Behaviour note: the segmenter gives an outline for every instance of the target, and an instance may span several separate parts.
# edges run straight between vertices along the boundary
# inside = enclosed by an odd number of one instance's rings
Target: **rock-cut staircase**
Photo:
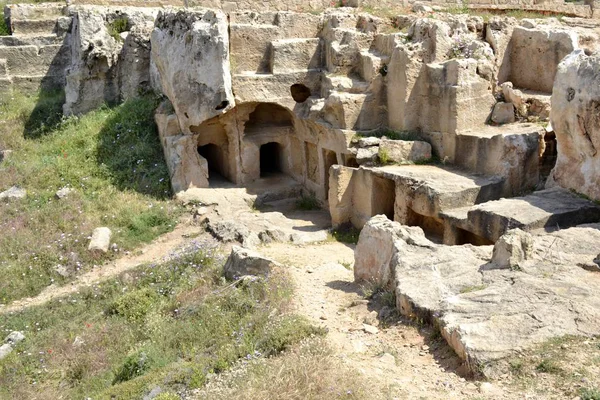
[[[65,5],[60,3],[45,3],[36,5],[22,4],[14,4],[6,6],[4,10],[4,18],[11,32],[11,36],[0,36],[0,92],[6,92],[15,89],[24,92],[35,92],[41,88],[46,89],[60,88],[64,86],[66,70],[70,63],[70,49],[68,37],[71,25],[71,18]]]

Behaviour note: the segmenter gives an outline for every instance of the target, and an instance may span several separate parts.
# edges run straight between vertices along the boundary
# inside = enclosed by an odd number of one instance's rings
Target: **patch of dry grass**
[[[229,373],[213,378],[207,386],[197,394],[197,399],[226,400],[266,399],[277,400],[358,399],[372,399],[376,397],[365,381],[356,371],[344,364],[333,353],[325,339],[321,338],[312,338],[303,341],[297,346],[276,358],[262,359],[240,365]]]

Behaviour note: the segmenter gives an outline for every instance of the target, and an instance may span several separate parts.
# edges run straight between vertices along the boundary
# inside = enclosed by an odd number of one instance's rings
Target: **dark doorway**
[[[275,174],[282,172],[281,165],[282,160],[281,157],[281,148],[280,144],[274,142],[270,142],[265,144],[260,147],[260,176],[263,177]]]
[[[372,176],[372,190],[371,195],[372,211],[372,215],[385,214],[389,220],[394,221],[395,201],[396,196],[395,191],[395,182],[392,180],[383,178],[376,176]]]
[[[206,145],[200,146],[197,148],[198,152],[201,156],[207,160],[209,172],[209,177],[212,181],[215,178],[224,179],[226,174],[225,171],[225,162],[222,151],[220,147],[214,144],[208,144]]]

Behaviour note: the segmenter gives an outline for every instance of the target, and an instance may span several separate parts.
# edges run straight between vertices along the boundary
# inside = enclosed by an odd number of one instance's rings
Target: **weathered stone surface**
[[[374,137],[363,137],[365,138],[360,138],[358,141],[358,146],[362,148],[367,147],[376,146],[380,144],[381,140],[380,138]]]
[[[5,342],[10,344],[13,345],[25,340],[25,336],[22,332],[18,331],[13,331],[5,338]]]
[[[432,157],[431,150],[432,152],[431,146],[429,143],[422,141],[410,141],[398,140],[382,139],[379,146],[379,154],[381,159],[382,154],[385,154],[389,162],[398,163],[414,162],[428,160]]]
[[[164,11],[159,14],[151,38],[152,56],[160,75],[163,90],[172,103],[179,120],[180,126],[184,134],[191,134],[190,127],[199,125],[209,119],[230,110],[235,104],[232,89],[229,60],[229,41],[227,17],[221,11],[196,9],[176,12]]]
[[[524,261],[531,258],[533,249],[533,240],[531,234],[530,234],[519,229],[515,229],[507,232],[494,244],[494,248],[492,256],[492,263],[499,268],[505,268],[516,269]]]
[[[0,151],[0,163],[4,162],[5,161],[9,158],[12,153],[12,150],[4,150]]]
[[[100,106],[106,101],[113,102],[118,101],[117,63],[122,44],[110,35],[106,26],[103,14],[91,9],[80,9],[74,16],[71,52],[71,64],[67,72],[65,93],[66,99],[62,111],[67,115],[84,113]]]
[[[592,261],[597,255],[596,243],[600,240],[598,225],[583,226],[533,237],[533,243],[527,242],[529,258],[520,263],[521,270],[496,269],[490,262],[492,255],[492,246],[445,246],[422,240],[413,241],[421,235],[404,235],[403,226],[377,215],[365,227],[358,241],[355,267],[366,274],[367,279],[385,283],[393,282],[396,291],[397,307],[403,315],[416,316],[439,323],[443,336],[470,368],[490,377],[498,376],[502,371],[502,361],[513,354],[516,349],[525,349],[543,341],[569,334],[580,335],[594,335],[600,332],[599,308],[600,296],[596,289],[600,281],[600,276],[577,267],[579,263]],[[359,259],[364,251],[371,255],[366,262]]]
[[[497,102],[492,111],[491,119],[493,123],[499,124],[503,124],[515,122],[515,118],[514,111],[515,108],[512,103]]]
[[[16,200],[25,198],[27,193],[26,190],[16,186],[14,186],[2,192],[0,192],[0,200]]]
[[[140,93],[146,93],[151,89],[150,66],[151,53],[150,46],[150,36],[153,29],[153,21],[143,21],[143,22],[133,26],[131,30],[127,32],[126,38],[124,39],[119,61],[119,79],[120,99],[125,100],[138,97]]]
[[[510,81],[518,88],[529,89],[547,93],[551,93],[559,61],[579,47],[576,34],[569,30],[558,27],[551,27],[545,26],[531,29],[523,27],[515,27],[512,32],[509,47],[510,57],[506,58],[500,69],[501,80],[506,74],[508,78],[499,82]],[[508,73],[502,70],[508,70]]]
[[[7,343],[0,345],[0,361],[11,353],[13,349],[11,345]]]
[[[398,239],[406,240],[412,243],[419,243],[424,245],[428,245],[429,241],[426,239],[422,229],[418,227],[407,227],[391,221],[384,215],[377,215],[370,219],[366,225],[362,229],[355,252],[354,276],[356,281],[363,281],[386,286],[390,285],[393,281],[393,266],[394,258],[397,252]]]
[[[565,189],[559,187],[540,191],[521,197],[505,198],[476,205],[464,211],[462,218],[455,219],[448,214],[448,219],[453,219],[452,223],[462,229],[493,242],[497,240],[509,230],[517,228],[527,231],[544,228],[549,229],[561,229],[579,224],[596,222],[600,221],[600,207],[589,200],[580,197]]]
[[[60,189],[55,193],[55,197],[60,200],[66,198],[71,193],[75,190],[69,187],[64,187]]]
[[[433,10],[431,7],[424,5],[420,3],[415,3],[414,5],[413,3],[412,11],[416,13],[429,13],[433,11]]]
[[[94,229],[88,246],[88,250],[93,251],[101,252],[102,253],[106,253],[109,249],[110,241],[112,234],[111,230],[106,227],[101,227]]]
[[[503,95],[506,101],[513,104],[519,117],[533,117],[539,120],[545,121],[549,119],[550,111],[550,96],[546,94],[524,90],[516,89],[513,86],[512,82],[504,82],[501,86]]]
[[[238,246],[233,246],[232,250],[225,264],[224,269],[225,276],[229,279],[236,279],[248,275],[253,275],[257,276],[269,274],[273,268],[279,266],[278,263],[261,255],[257,252],[242,248]]]
[[[372,165],[376,163],[378,159],[378,154],[379,150],[378,147],[367,147],[365,148],[359,148],[356,154],[356,162],[360,165]]]
[[[596,200],[600,200],[600,154],[598,150],[600,146],[600,120],[598,110],[600,106],[600,78],[597,72],[600,67],[600,59],[598,55],[586,56],[583,51],[576,51],[564,59],[559,65],[552,97],[551,123],[556,135],[558,154],[556,164],[548,180],[548,186],[560,185],[586,195]]]

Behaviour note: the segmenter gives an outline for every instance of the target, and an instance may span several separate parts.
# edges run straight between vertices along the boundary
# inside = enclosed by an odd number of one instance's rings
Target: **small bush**
[[[523,361],[519,359],[509,360],[509,365],[512,373],[516,375],[522,373],[524,365]]]
[[[153,398],[156,400],[180,400],[181,398],[180,396],[174,393],[170,392],[164,392]]]
[[[580,391],[579,396],[581,400],[600,400],[600,389],[594,388],[581,388]]]
[[[310,210],[316,210],[320,209],[320,205],[318,200],[317,199],[314,194],[310,193],[312,194],[306,195],[303,194],[296,202],[296,207],[301,210],[309,211]]]
[[[122,18],[117,18],[111,22],[107,24],[107,27],[109,35],[118,41],[122,41],[120,34],[127,31],[128,21],[126,17],[120,17]]]
[[[148,370],[149,370],[152,364],[152,360],[145,352],[141,351],[127,357],[124,362],[119,369],[115,372],[115,376],[113,381],[113,385],[119,383],[123,382],[128,381],[138,376],[142,375]]]
[[[342,227],[331,231],[331,235],[333,239],[339,242],[352,244],[356,244],[358,242],[360,234],[360,230],[357,229],[352,226]]]
[[[549,359],[543,359],[536,367],[536,371],[544,373],[548,373],[553,374],[560,372],[562,370],[556,364],[555,362]]]
[[[389,153],[387,149],[380,147],[379,148],[378,155],[380,163],[383,165],[386,165],[391,163]]]
[[[152,289],[148,288],[144,288],[123,295],[114,302],[111,307],[110,312],[117,315],[124,317],[128,320],[133,322],[143,320],[148,312],[152,309],[153,305],[158,301],[159,295]]]
[[[321,336],[326,334],[326,331],[322,328],[311,325],[304,317],[291,315],[282,317],[280,321],[270,326],[268,331],[265,334],[265,339],[261,342],[259,347],[263,354],[268,356],[277,354],[288,349],[292,344],[296,343],[305,338],[311,336]]]
[[[0,18],[0,36],[6,36],[10,35],[10,30],[7,24],[5,19],[3,18],[4,17]]]

